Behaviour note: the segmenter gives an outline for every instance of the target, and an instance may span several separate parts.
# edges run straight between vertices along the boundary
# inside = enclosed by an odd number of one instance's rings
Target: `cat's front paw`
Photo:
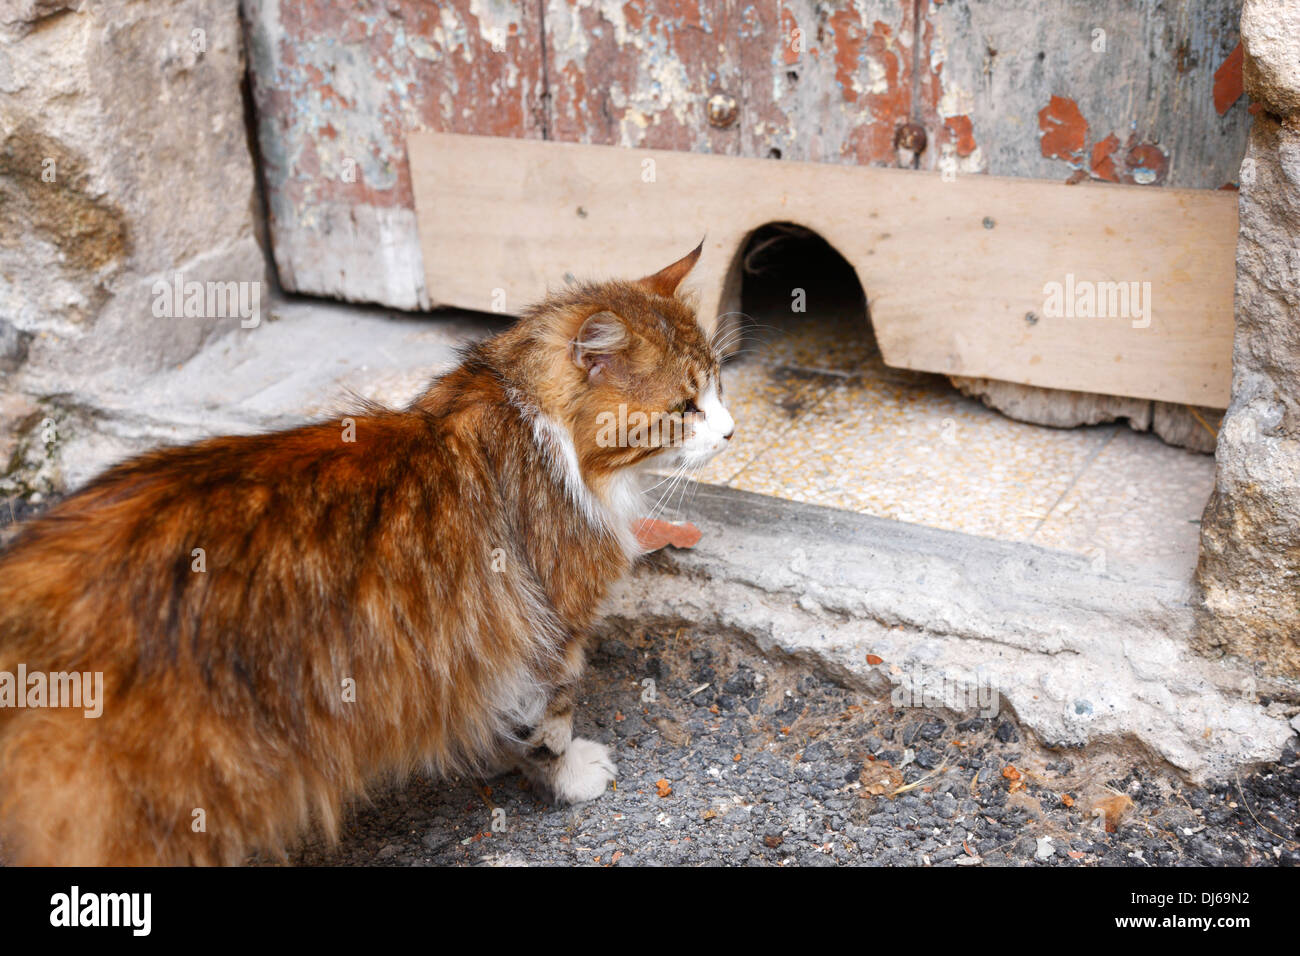
[[[608,784],[615,779],[617,769],[606,746],[591,740],[575,737],[565,752],[553,779],[553,788],[559,800],[568,803],[578,803],[594,799],[603,794]]]

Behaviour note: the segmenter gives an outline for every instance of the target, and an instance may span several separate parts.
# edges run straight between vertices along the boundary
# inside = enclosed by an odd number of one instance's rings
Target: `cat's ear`
[[[570,354],[575,365],[586,373],[590,382],[594,383],[608,377],[611,371],[611,366],[627,344],[628,332],[621,319],[612,312],[601,310],[586,319],[570,345]]]
[[[685,256],[656,273],[638,280],[641,285],[653,293],[670,298],[682,281],[695,265],[701,255],[703,244],[703,240],[696,248]]]

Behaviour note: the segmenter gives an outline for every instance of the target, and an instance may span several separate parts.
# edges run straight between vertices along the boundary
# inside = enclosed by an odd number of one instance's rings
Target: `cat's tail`
[[[51,866],[238,865],[255,849],[284,860],[287,848],[313,819],[329,833],[336,832],[342,804],[321,771],[285,760],[274,737],[260,736],[248,725],[233,729],[191,690],[162,679],[95,715],[94,709],[33,708],[11,711],[0,724],[0,857],[11,864]]]
[[[243,861],[255,846],[269,846],[274,853],[279,833],[272,830],[282,806],[270,805],[263,819],[250,818],[223,787],[196,767],[187,768],[173,758],[197,763],[187,728],[176,727],[170,740],[146,736],[148,721],[116,714],[95,718],[65,708],[22,711],[0,727],[0,825],[7,862],[20,865],[63,866],[235,865]]]
[[[151,862],[146,855],[109,847],[106,837],[112,833],[121,815],[121,795],[113,792],[112,779],[93,779],[88,771],[96,758],[93,749],[83,749],[87,741],[71,725],[66,712],[46,709],[11,714],[0,729],[0,831],[4,836],[6,862],[19,865],[76,865],[99,866],[115,863],[142,865]]]
[[[121,737],[124,728],[138,736],[145,725],[137,720],[134,732],[105,705],[105,673],[77,670],[66,665],[69,648],[75,644],[62,623],[43,615],[38,594],[12,586],[21,573],[0,581],[0,858],[4,863],[31,866],[97,866],[195,862],[187,852],[171,852],[156,839],[160,821],[151,818],[156,808],[141,800],[134,788],[147,783],[149,768],[144,760],[122,766],[107,741]],[[147,742],[140,741],[134,752],[142,753]],[[7,570],[0,561],[0,576]]]

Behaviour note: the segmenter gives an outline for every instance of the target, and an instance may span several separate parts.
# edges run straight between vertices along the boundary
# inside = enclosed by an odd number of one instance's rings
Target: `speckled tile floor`
[[[738,425],[733,445],[699,476],[703,482],[985,537],[1033,543],[1089,556],[1095,566],[1110,561],[1158,565],[1171,574],[1189,574],[1195,565],[1200,516],[1213,485],[1214,458],[1168,446],[1152,434],[1134,433],[1125,423],[1057,430],[1014,421],[957,392],[944,377],[887,368],[861,315],[850,308],[791,315],[754,332],[724,371],[727,404]]]

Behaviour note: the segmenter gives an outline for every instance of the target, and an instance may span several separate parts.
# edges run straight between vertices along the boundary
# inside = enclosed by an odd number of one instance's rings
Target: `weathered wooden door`
[[[416,129],[711,152],[752,157],[950,169],[955,172],[1217,188],[1235,180],[1249,118],[1240,97],[1239,0],[578,0],[352,0],[244,0],[261,157],[270,209],[275,260],[286,289],[410,308],[427,306],[405,146],[406,133]]]

